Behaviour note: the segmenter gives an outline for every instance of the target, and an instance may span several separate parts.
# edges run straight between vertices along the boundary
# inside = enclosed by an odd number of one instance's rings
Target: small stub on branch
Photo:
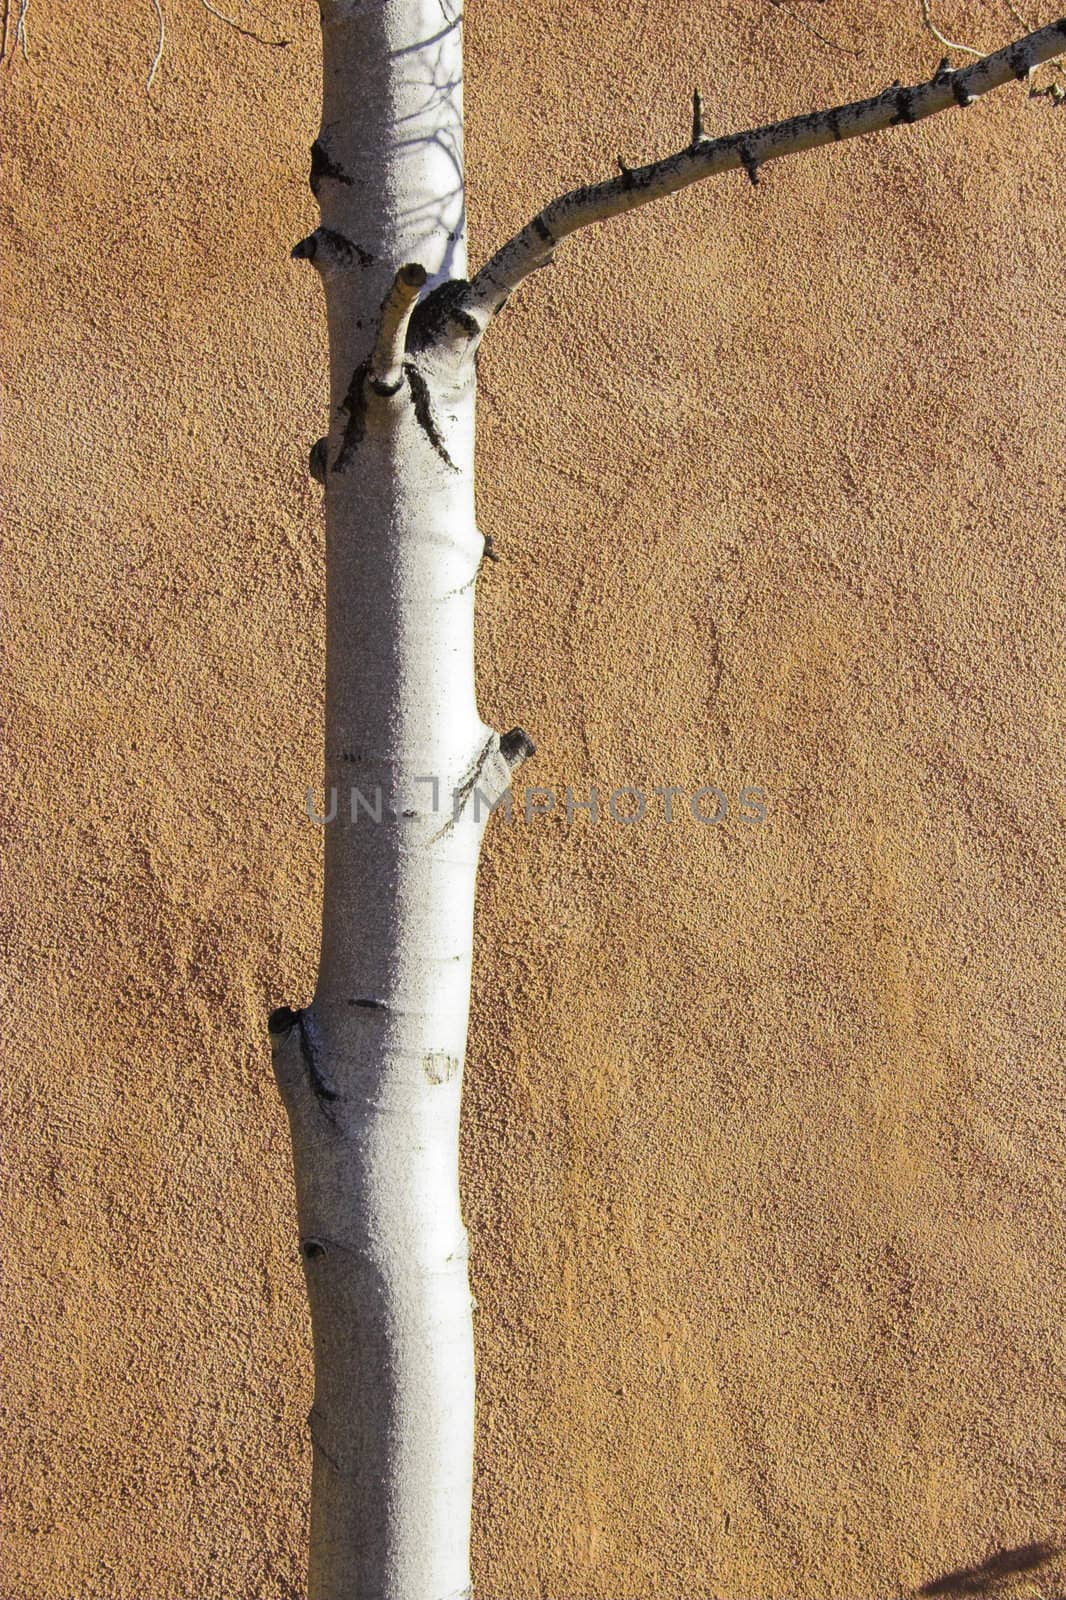
[[[356,262],[363,267],[370,266],[376,257],[338,231],[320,226],[314,232],[298,242],[290,252],[291,258],[297,260],[307,260],[322,269],[329,267],[350,267]]]
[[[351,186],[353,180],[336,161],[332,159],[320,139],[316,139],[311,148],[311,158],[309,184],[313,194],[317,197],[323,179],[328,179],[343,185]]]
[[[300,1015],[287,1006],[282,1006],[271,1013],[268,1019],[268,1032],[273,1038],[284,1038],[298,1022]]]
[[[391,287],[382,304],[380,328],[369,368],[369,380],[372,388],[381,395],[393,394],[398,390],[402,381],[407,326],[420,292],[427,280],[426,268],[417,263],[408,263],[398,270]]]
[[[310,448],[308,460],[308,468],[311,478],[320,484],[325,485],[328,462],[327,458],[328,442],[327,438],[319,438]]]
[[[525,760],[536,754],[536,746],[528,733],[520,727],[516,727],[500,736],[499,745],[500,753],[513,772]]]

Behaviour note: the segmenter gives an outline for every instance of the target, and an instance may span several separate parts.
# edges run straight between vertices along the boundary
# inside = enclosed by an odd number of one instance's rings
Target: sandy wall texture
[[[530,728],[540,748],[527,779],[555,789],[762,784],[766,824],[665,822],[657,799],[643,824],[494,821],[484,856],[463,1150],[480,1371],[474,1567],[482,1600],[891,1600],[967,1568],[938,1591],[1049,1600],[1066,1592],[1064,1508],[1063,695],[1065,112],[1013,85],[977,107],[765,169],[757,192],[736,173],[576,239],[515,298],[482,357],[480,519],[501,553],[480,587],[479,683],[488,721]],[[237,34],[193,0],[165,0],[167,53],[146,99],[156,24],[150,1],[31,0],[28,57],[4,65],[9,694],[12,735],[3,1407],[6,1517],[0,1600],[294,1600],[300,1592],[308,1478],[309,1344],[282,1113],[267,1064],[267,1010],[311,995],[322,839],[302,810],[319,765],[323,588],[319,495],[304,466],[325,408],[324,330],[316,282],[287,255],[315,217],[304,174],[317,119],[318,27],[312,3],[263,0],[240,20],[293,41],[282,50]],[[468,174],[475,260],[558,190],[683,143],[698,81],[710,130],[742,127],[927,76],[941,54],[913,4],[471,0],[468,16]],[[1018,31],[1005,4],[943,1],[948,34],[994,49]]]

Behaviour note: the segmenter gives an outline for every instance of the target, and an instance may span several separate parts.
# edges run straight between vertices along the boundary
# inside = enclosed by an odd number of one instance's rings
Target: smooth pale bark
[[[458,1600],[468,1595],[474,1384],[467,1244],[458,1195],[458,1130],[470,987],[475,873],[488,810],[533,746],[520,729],[500,737],[477,712],[473,666],[474,589],[485,546],[475,521],[473,471],[476,344],[509,293],[570,232],[733,166],[756,174],[766,160],[966,102],[1066,45],[1062,22],[956,75],[943,67],[929,84],[712,142],[703,137],[698,101],[691,145],[673,157],[552,201],[467,284],[462,155],[462,33],[457,0],[322,0],[324,114],[310,169],[322,223],[292,254],[313,263],[324,281],[330,340],[331,429],[311,452],[311,472],[325,484],[327,603],[325,787],[327,807],[322,951],[314,1001],[302,1012],[281,1008],[269,1019],[275,1070],[291,1123],[300,1235],[312,1316],[315,1370],[309,1600]]]
[[[462,172],[462,26],[434,0],[399,0],[391,4],[323,6],[324,108],[312,169],[322,226],[294,252],[314,262],[324,280],[330,337],[333,428],[317,459],[326,487],[327,615],[325,784],[338,798],[336,818],[326,827],[322,955],[312,1006],[270,1018],[275,1065],[292,1128],[300,1235],[310,1298],[315,1358],[310,1600],[453,1600],[468,1594],[474,1398],[471,1302],[457,1178],[460,1098],[470,990],[475,873],[488,807],[510,784],[511,768],[528,748],[517,734],[503,745],[479,715],[474,694],[473,587],[483,552],[473,498],[474,372],[468,337],[430,310],[413,330],[406,321],[419,286],[466,274]]]

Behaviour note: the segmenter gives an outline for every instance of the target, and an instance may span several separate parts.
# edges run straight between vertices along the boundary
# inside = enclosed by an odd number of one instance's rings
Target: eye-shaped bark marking
[[[309,178],[309,185],[313,193],[317,198],[323,179],[328,179],[351,187],[353,180],[329,155],[321,141],[316,139],[311,148],[311,162]]]
[[[412,363],[404,363],[404,370],[410,386],[415,416],[434,449],[451,471],[459,470],[449,455],[440,432],[433,416],[429,388],[423,376]]]

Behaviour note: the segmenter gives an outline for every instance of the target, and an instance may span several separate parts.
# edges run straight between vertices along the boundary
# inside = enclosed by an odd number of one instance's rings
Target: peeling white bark
[[[311,184],[321,206],[321,225],[292,252],[318,269],[325,288],[331,359],[331,431],[311,452],[311,470],[325,485],[327,559],[326,792],[338,794],[337,815],[326,829],[322,954],[314,999],[304,1011],[276,1010],[269,1022],[275,1069],[292,1128],[299,1225],[313,1323],[315,1382],[309,1600],[457,1600],[468,1595],[474,1383],[467,1245],[457,1187],[459,1114],[470,988],[475,873],[487,812],[533,747],[520,729],[501,737],[480,718],[474,692],[474,586],[484,551],[473,504],[475,346],[506,296],[569,232],[729,167],[745,166],[754,181],[761,161],[965,102],[1063,47],[1064,22],[954,76],[943,67],[931,84],[714,142],[704,139],[697,97],[691,147],[664,161],[553,201],[467,284],[462,157],[462,57],[458,0],[323,0],[323,124],[312,153]],[[367,803],[353,815],[353,788]]]

